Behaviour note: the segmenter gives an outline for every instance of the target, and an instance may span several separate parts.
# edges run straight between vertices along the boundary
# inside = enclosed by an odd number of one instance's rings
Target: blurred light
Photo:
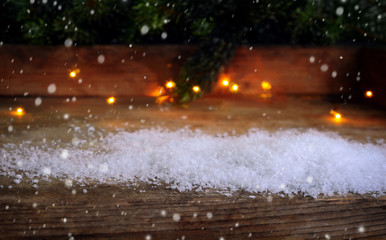
[[[220,81],[222,86],[226,87],[229,86],[230,82],[230,78],[225,74],[222,74],[220,77]]]
[[[200,87],[196,85],[197,86],[193,86],[192,90],[196,93],[199,93],[200,91]]]
[[[233,84],[231,88],[232,93],[233,92],[237,92],[239,87],[238,86],[237,84]]]
[[[368,98],[372,98],[373,96],[373,92],[369,90],[367,92],[366,90],[365,96]]]
[[[165,87],[170,89],[175,87],[175,82],[174,82],[170,80],[171,81],[166,82],[165,86],[167,86]]]
[[[225,86],[229,86],[229,80],[227,79],[223,79],[222,81],[222,85]]]
[[[331,114],[335,117],[336,120],[340,120],[342,117],[343,116],[339,113],[333,110],[331,110],[330,113]]]
[[[110,97],[107,99],[107,103],[110,104],[114,104],[116,100],[114,97]]]
[[[24,109],[20,107],[16,109],[16,114],[19,115],[24,115],[25,113]]]
[[[261,84],[262,89],[265,90],[270,90],[272,87],[270,83],[266,81],[262,81]]]
[[[160,96],[158,97],[157,97],[155,102],[158,104],[161,104],[165,102],[174,102],[174,99],[170,96]]]
[[[264,93],[259,95],[261,96],[260,97],[264,99],[267,99],[272,97],[272,94],[268,93]]]
[[[166,92],[165,91],[164,87],[157,87],[159,88],[155,89],[148,94],[152,97],[157,97],[162,95]]]
[[[25,114],[25,110],[21,107],[18,107],[16,110],[11,112],[12,115],[21,116],[23,116]]]
[[[80,70],[78,69],[74,69],[69,72],[69,75],[71,78],[75,78],[76,77],[79,72],[80,74]]]

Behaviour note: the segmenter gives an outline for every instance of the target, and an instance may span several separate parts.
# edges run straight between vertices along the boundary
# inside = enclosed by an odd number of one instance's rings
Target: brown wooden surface
[[[122,239],[145,239],[149,235],[155,239],[245,239],[386,239],[386,198],[361,195],[333,196],[315,199],[303,195],[285,196],[273,195],[271,200],[265,193],[254,194],[241,191],[225,196],[212,189],[199,192],[192,191],[180,193],[165,186],[154,186],[141,183],[100,185],[89,182],[85,186],[75,185],[66,189],[63,179],[53,179],[49,182],[39,179],[38,187],[34,187],[31,179],[24,177],[21,183],[15,184],[12,177],[1,176],[0,181],[0,239],[72,239]],[[297,97],[275,96],[270,99],[246,99],[233,97],[227,98],[206,98],[194,103],[188,109],[154,105],[154,98],[117,99],[117,104],[113,106],[107,105],[104,98],[78,98],[76,102],[67,102],[65,98],[44,98],[41,107],[34,106],[34,98],[3,98],[0,102],[0,144],[12,143],[18,144],[25,140],[40,144],[43,135],[50,142],[70,142],[73,137],[68,131],[72,123],[84,129],[84,123],[113,132],[118,128],[133,131],[137,129],[160,126],[164,128],[176,129],[188,126],[212,134],[236,131],[236,134],[242,134],[255,127],[269,131],[293,128],[313,128],[322,131],[331,131],[353,140],[363,142],[386,138],[386,122],[385,112],[365,106],[349,104],[342,107],[343,120],[336,123],[328,113],[334,104],[318,97]],[[8,114],[10,107],[23,106],[28,114],[22,117],[15,117]],[[61,119],[62,113],[69,113],[71,121]],[[11,134],[7,130],[9,122],[13,124],[14,130]],[[176,212],[182,218],[177,222],[172,219]],[[89,117],[90,112],[99,118]],[[128,106],[133,106],[133,111],[128,111]],[[208,219],[208,213],[212,213],[212,218]],[[162,216],[163,209],[167,214]]]
[[[69,48],[63,47],[49,47],[5,45],[0,47],[0,95],[14,96],[12,95],[48,96],[47,87],[52,83],[56,84],[57,89],[53,96],[150,96],[169,79],[176,79],[181,65],[195,49],[191,47],[167,45],[168,46],[135,46],[131,48],[127,46],[100,46]],[[233,59],[225,71],[240,87],[240,92],[249,95],[262,94],[261,81],[269,81],[272,86],[271,93],[333,94],[340,93],[340,87],[347,89],[352,85],[359,70],[359,49],[351,47],[334,47],[306,48],[280,46],[276,47],[255,47],[251,50],[247,47],[242,47],[237,50]],[[80,73],[74,80],[67,75],[75,66],[80,69]],[[97,61],[99,54],[106,56],[103,65]],[[224,94],[223,88],[214,89],[214,95]],[[324,64],[328,64],[327,72],[322,72],[320,67]],[[332,71],[337,71],[337,78],[331,78]],[[310,63],[310,57],[314,57],[315,61]],[[82,83],[78,82],[81,77]]]
[[[136,189],[119,186],[100,186],[96,188],[89,186],[75,186],[71,189],[65,188],[62,181],[46,183],[41,182],[39,188],[26,187],[21,184],[10,189],[1,189],[0,202],[0,238],[5,239],[69,239],[71,235],[76,239],[145,239],[149,235],[154,239],[234,239],[330,239],[386,239],[386,199],[355,195],[321,198],[316,200],[308,197],[295,196],[291,198],[275,196],[271,199],[261,195],[239,192],[226,197],[211,190],[204,192],[189,192],[181,193],[158,186],[138,185]],[[172,218],[175,213],[180,214],[180,220],[176,221]],[[87,193],[83,193],[83,189],[87,189]],[[35,209],[33,203],[38,203]],[[71,193],[75,188],[76,194]]]

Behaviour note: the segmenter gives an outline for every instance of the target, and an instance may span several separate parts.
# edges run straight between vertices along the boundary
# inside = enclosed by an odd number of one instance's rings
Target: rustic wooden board
[[[11,178],[2,176],[0,180],[0,239],[72,239],[120,239],[158,239],[346,239],[386,239],[386,197],[375,198],[370,196],[355,195],[312,198],[300,195],[291,197],[274,195],[271,199],[265,194],[253,194],[240,191],[226,196],[213,189],[199,192],[192,191],[180,193],[163,186],[154,186],[137,183],[128,187],[116,184],[95,186],[91,181],[84,186],[65,187],[63,180],[53,179],[49,183],[38,178],[37,189],[25,176],[20,184],[15,184]],[[335,122],[329,114],[332,104],[320,98],[298,97],[276,97],[269,99],[206,98],[192,104],[189,109],[154,105],[154,99],[128,98],[118,100],[115,106],[107,105],[104,98],[78,98],[76,102],[68,101],[64,98],[43,98],[43,104],[38,107],[34,105],[35,98],[3,98],[0,104],[0,144],[10,143],[18,144],[27,139],[39,144],[43,135],[47,139],[47,143],[59,139],[64,142],[70,142],[73,136],[68,133],[68,121],[59,118],[63,113],[67,113],[80,124],[86,117],[88,123],[96,127],[101,127],[112,133],[117,128],[132,130],[157,126],[173,129],[188,126],[199,129],[210,134],[222,133],[235,130],[240,135],[252,128],[260,128],[269,131],[275,131],[282,128],[314,128],[324,131],[332,131],[351,139],[362,142],[377,139],[384,139],[386,134],[385,113],[376,109],[348,104],[342,109],[343,117],[341,122]],[[9,115],[9,107],[24,106],[27,114],[21,118]],[[15,130],[10,134],[6,128],[11,122]],[[181,219],[175,222],[172,217],[176,213],[180,214]],[[88,118],[90,112],[99,118]],[[129,111],[127,106],[132,106],[135,110]]]
[[[196,239],[380,239],[386,238],[386,199],[355,195],[330,197],[315,199],[303,196],[281,197],[276,195],[268,197],[261,194],[252,194],[244,192],[234,193],[230,196],[225,196],[210,189],[204,192],[178,192],[166,189],[162,186],[139,185],[128,187],[118,185],[106,186],[75,186],[70,189],[65,187],[62,181],[40,182],[37,189],[25,184],[15,185],[9,190],[6,185],[0,191],[0,236],[4,239],[68,239],[72,236],[76,239],[149,239]],[[173,214],[179,214],[179,221],[173,220]],[[2,183],[8,182],[3,178]],[[76,189],[76,194],[71,193]]]
[[[169,79],[176,79],[182,64],[194,51],[194,47],[166,45],[140,46],[98,46],[67,48],[63,46],[51,47],[5,45],[0,47],[0,95],[12,96],[17,95],[48,96],[47,87],[54,82],[58,90],[52,96],[150,96]],[[353,47],[336,47],[306,48],[279,46],[277,47],[255,47],[251,50],[247,47],[242,47],[237,50],[232,61],[224,70],[229,76],[231,81],[238,83],[243,94],[256,95],[263,93],[261,86],[261,81],[269,81],[272,86],[271,93],[333,94],[340,93],[340,87],[347,89],[355,82],[356,74],[360,71],[359,60],[359,48]],[[80,72],[78,76],[73,79],[68,76],[70,69],[78,68]],[[218,86],[212,94],[218,95],[230,92]],[[100,53],[106,58],[101,65],[97,60]],[[329,68],[325,71],[321,71],[321,66],[325,64]],[[330,77],[333,71],[337,72],[336,78]],[[312,56],[314,61],[310,62]]]

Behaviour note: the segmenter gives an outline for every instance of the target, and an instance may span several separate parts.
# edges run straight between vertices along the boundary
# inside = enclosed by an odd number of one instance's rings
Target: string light
[[[225,76],[224,75],[221,79],[221,84],[225,87],[229,86],[230,82],[229,78]]]
[[[116,100],[115,97],[110,97],[107,99],[107,103],[110,104],[114,104]]]
[[[175,81],[174,83],[171,79],[170,81],[166,82],[165,87],[170,89],[175,87],[176,83],[175,85]]]
[[[71,70],[69,73],[69,75],[71,78],[75,78],[80,71],[79,69],[73,69],[75,70]]]
[[[370,90],[368,90],[367,92],[366,90],[365,97],[370,98],[374,97],[373,96],[373,92]]]
[[[232,93],[233,92],[237,92],[239,87],[238,86],[237,84],[233,84],[231,88]]]
[[[230,84],[230,79],[228,75],[226,74],[221,74],[219,78],[219,80],[220,84],[224,87],[228,87]]]
[[[21,116],[23,116],[25,114],[25,110],[21,107],[18,107],[16,110],[11,112],[12,115]]]
[[[194,85],[196,86],[193,86],[192,90],[196,93],[199,93],[200,91],[200,87],[198,85]]]
[[[272,87],[270,83],[266,81],[262,81],[261,84],[262,89],[265,90],[270,90]]]
[[[340,120],[342,117],[343,116],[339,113],[333,110],[331,110],[330,113],[331,114],[335,117],[336,120]]]

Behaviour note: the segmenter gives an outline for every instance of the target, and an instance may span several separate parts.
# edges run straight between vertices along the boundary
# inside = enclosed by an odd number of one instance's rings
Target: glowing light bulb
[[[165,87],[170,89],[175,87],[175,82],[174,82],[170,80],[171,81],[166,82],[165,86],[167,86]]]
[[[237,84],[233,84],[231,88],[231,91],[236,92],[237,92],[239,87],[238,86]]]
[[[222,85],[226,87],[227,86],[229,86],[230,82],[228,78],[223,78],[222,81]]]
[[[342,117],[343,116],[339,113],[333,110],[332,111],[331,109],[330,114],[332,114],[336,120],[340,120]]]
[[[367,92],[366,90],[365,96],[368,98],[372,98],[373,96],[373,92],[369,90]]]
[[[107,103],[110,104],[114,104],[116,99],[114,97],[110,97],[107,99]]]
[[[272,87],[270,83],[266,81],[262,81],[261,84],[262,89],[265,90],[270,90]]]
[[[21,116],[22,115],[26,114],[25,113],[24,109],[20,107],[16,109],[16,114]]]
[[[79,72],[80,74],[80,70],[78,69],[74,69],[69,72],[69,75],[71,78],[75,78],[76,77]]]
[[[196,85],[197,86],[193,86],[192,90],[196,93],[199,93],[200,91],[200,87]]]
[[[25,110],[21,107],[18,107],[16,110],[11,112],[12,115],[21,116],[23,116],[25,114]]]

